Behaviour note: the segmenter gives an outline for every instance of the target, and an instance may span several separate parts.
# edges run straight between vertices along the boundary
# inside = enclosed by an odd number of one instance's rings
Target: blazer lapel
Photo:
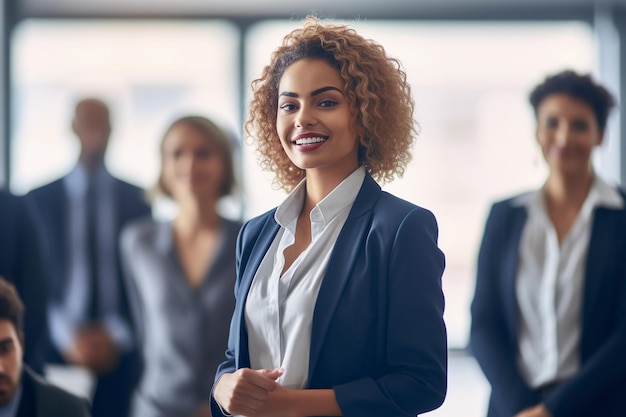
[[[514,207],[510,224],[510,228],[505,237],[503,256],[503,296],[506,320],[510,326],[506,326],[511,330],[510,336],[513,340],[517,340],[517,334],[518,320],[516,296],[516,280],[519,261],[519,248],[521,237],[527,218],[526,207]]]
[[[350,277],[354,264],[357,260],[361,246],[357,243],[362,241],[369,228],[372,209],[381,194],[380,186],[367,174],[364,182],[356,198],[350,213],[335,243],[318,295],[313,316],[309,364],[309,375],[313,374],[327,332],[336,308],[340,300],[342,292]]]
[[[598,305],[598,299],[606,283],[601,279],[607,267],[614,264],[611,260],[616,248],[621,246],[617,245],[619,237],[618,233],[624,229],[620,222],[621,211],[604,208],[597,208],[594,214],[592,230],[588,250],[585,273],[583,305],[583,329],[594,324],[589,322],[591,309]],[[611,276],[619,275],[616,273]]]
[[[261,230],[256,236],[257,238],[247,260],[242,258],[240,267],[244,267],[243,274],[237,292],[237,296],[241,301],[246,299],[253,279],[263,259],[274,239],[280,227],[275,221],[272,211],[267,217]],[[238,302],[235,313],[237,318],[236,322],[239,326],[238,332],[239,340],[235,342],[239,347],[239,353],[236,364],[237,368],[246,367],[250,365],[247,334],[245,324],[245,302]]]
[[[25,367],[22,374],[22,395],[17,412],[16,417],[34,417],[42,413],[37,413],[37,410],[42,408],[38,405],[38,400],[34,385],[34,382],[28,370]]]
[[[49,241],[52,246],[51,251],[51,261],[54,265],[54,269],[57,273],[52,273],[50,278],[54,280],[54,284],[49,286],[52,296],[56,299],[60,299],[67,293],[66,288],[69,281],[69,255],[70,249],[69,226],[69,206],[67,192],[63,180],[58,180],[50,186],[49,193],[49,198],[44,207],[40,207],[41,210],[47,211],[51,214],[45,214],[48,231],[51,235]]]

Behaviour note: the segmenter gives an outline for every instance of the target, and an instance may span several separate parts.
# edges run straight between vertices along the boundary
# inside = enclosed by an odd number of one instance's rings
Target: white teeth
[[[323,137],[308,137],[306,138],[301,138],[296,140],[295,143],[297,145],[306,145],[310,144],[323,142],[327,139]]]

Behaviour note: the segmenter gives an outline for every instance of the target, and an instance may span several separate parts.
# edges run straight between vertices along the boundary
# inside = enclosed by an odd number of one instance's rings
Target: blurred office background
[[[70,128],[74,100],[83,95],[99,95],[112,106],[113,134],[106,164],[115,175],[148,188],[155,182],[158,169],[158,143],[165,128],[177,116],[191,112],[212,116],[241,143],[238,154],[241,190],[223,206],[226,216],[248,218],[276,205],[285,196],[271,187],[271,178],[258,169],[253,148],[241,141],[250,81],[257,76],[284,34],[310,13],[350,22],[363,34],[383,44],[390,54],[402,60],[413,88],[421,134],[405,177],[385,188],[408,200],[433,210],[440,223],[440,245],[448,257],[444,281],[451,356],[448,400],[433,416],[482,416],[489,387],[466,349],[469,321],[469,304],[473,293],[475,257],[489,203],[500,197],[539,186],[546,170],[534,139],[534,117],[526,99],[529,89],[548,74],[567,68],[591,73],[611,89],[621,103],[626,93],[626,0],[296,0],[289,2],[274,0],[4,0],[0,8],[0,52],[2,56],[0,91],[0,182],[19,195],[68,171],[74,165],[78,148]],[[621,105],[611,119],[606,142],[596,156],[598,172],[614,184],[626,181],[626,148],[620,126],[626,126],[626,108]],[[163,205],[156,213],[167,217],[171,208]]]

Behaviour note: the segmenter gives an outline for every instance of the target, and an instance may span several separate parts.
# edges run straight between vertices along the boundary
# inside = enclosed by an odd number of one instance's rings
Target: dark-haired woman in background
[[[232,191],[234,175],[231,145],[227,136],[211,120],[197,116],[189,116],[177,120],[167,130],[161,144],[161,172],[156,190],[173,199],[178,207],[178,214],[172,222],[159,222],[150,218],[128,225],[121,237],[123,260],[130,290],[133,298],[143,360],[143,370],[133,401],[132,416],[139,417],[209,417],[210,413],[207,400],[217,365],[222,361],[234,300],[232,289],[235,281],[235,242],[241,223],[223,219],[217,212],[217,202]]]
[[[478,260],[476,291],[472,305],[471,348],[492,387],[488,417],[617,417],[626,415],[626,216],[624,193],[598,176],[592,167],[592,151],[603,142],[609,113],[615,102],[610,93],[587,76],[565,71],[549,77],[532,91],[530,98],[537,119],[536,138],[549,169],[548,178],[539,190],[523,194],[494,204],[488,217]]]

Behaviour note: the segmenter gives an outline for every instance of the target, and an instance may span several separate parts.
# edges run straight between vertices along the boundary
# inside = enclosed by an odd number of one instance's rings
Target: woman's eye
[[[289,103],[285,103],[280,106],[280,108],[281,110],[286,111],[291,111],[296,109],[296,106],[293,104]]]
[[[197,151],[196,152],[196,156],[200,158],[204,158],[204,159],[208,158],[212,156],[212,154],[211,150],[205,149],[201,149]]]
[[[323,100],[320,104],[319,103],[320,107],[331,107],[336,105],[337,103],[336,101],[328,99],[329,100]]]
[[[545,123],[546,127],[549,128],[554,128],[558,127],[558,120],[555,118],[548,118]]]
[[[576,131],[582,132],[587,131],[589,125],[588,124],[585,120],[576,120],[572,122],[572,129]]]

